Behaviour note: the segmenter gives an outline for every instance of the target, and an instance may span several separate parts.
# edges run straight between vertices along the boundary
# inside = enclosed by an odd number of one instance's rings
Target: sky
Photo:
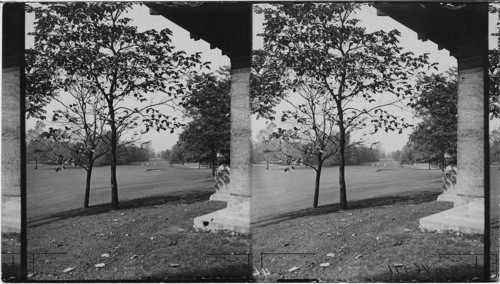
[[[215,70],[219,67],[231,64],[228,57],[222,55],[219,49],[210,49],[210,45],[202,40],[195,41],[189,37],[189,33],[161,16],[149,15],[149,9],[145,6],[136,6],[130,11],[128,16],[133,20],[133,24],[138,26],[139,30],[153,29],[160,30],[168,27],[173,33],[172,44],[179,50],[183,50],[188,54],[202,51],[202,60],[212,62],[211,69]],[[456,65],[456,60],[450,56],[448,50],[438,50],[437,45],[431,41],[423,42],[417,39],[417,34],[388,17],[377,16],[374,7],[364,6],[359,13],[357,17],[361,20],[360,24],[366,27],[368,32],[397,29],[401,32],[400,43],[403,48],[416,54],[430,53],[430,62],[438,62],[440,71],[443,72]],[[369,142],[380,142],[384,151],[389,152],[401,149],[408,139],[411,129],[406,129],[403,134],[391,133],[379,133],[370,136]],[[159,133],[154,131],[145,134],[140,138],[141,142],[151,141],[153,149],[158,152],[172,147],[176,142],[181,129],[177,129],[173,135],[168,131]],[[263,31],[263,15],[254,14],[253,23],[253,48],[258,49],[262,47],[262,38],[256,35]],[[265,129],[266,121],[252,116],[252,130],[254,139],[260,129]],[[27,33],[33,30],[34,15],[26,15],[26,27]],[[410,110],[399,114],[411,120],[413,115]],[[33,40],[29,35],[26,39],[27,49],[33,45]],[[31,118],[27,123],[27,129],[33,128],[36,122]],[[495,29],[495,18],[490,19],[490,30]],[[497,43],[490,39],[490,46],[494,47]]]

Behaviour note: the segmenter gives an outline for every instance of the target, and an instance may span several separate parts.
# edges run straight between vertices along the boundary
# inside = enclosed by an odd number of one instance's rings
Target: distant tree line
[[[64,144],[50,138],[38,137],[38,139],[32,139],[27,141],[27,153],[26,157],[27,163],[34,162],[35,164],[35,170],[39,164],[50,164],[55,165],[59,163],[60,156],[64,157],[64,162],[68,164],[74,163],[78,167],[82,161],[82,157],[78,150],[81,146],[80,143],[65,142]],[[154,150],[133,145],[129,145],[125,144],[119,144],[117,150],[117,165],[124,165],[136,162],[144,162],[155,156]],[[99,156],[94,162],[94,166],[104,166],[111,165],[112,161],[111,153],[109,151]]]

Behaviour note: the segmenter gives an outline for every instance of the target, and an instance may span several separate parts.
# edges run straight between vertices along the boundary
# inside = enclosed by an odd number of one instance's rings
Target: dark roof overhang
[[[418,38],[424,41],[430,40],[437,44],[440,49],[447,49],[451,55],[458,59],[482,52],[487,49],[488,39],[488,12],[487,3],[424,3],[378,3],[373,6],[380,12],[389,16],[414,31],[418,34]]]
[[[148,2],[144,4],[151,9],[151,14],[161,15],[189,32],[191,37],[195,40],[201,39],[210,44],[211,48],[216,48],[220,49],[223,55],[227,55],[231,60],[232,68],[250,67],[251,63],[252,37],[252,3],[220,3],[198,2],[160,3]]]

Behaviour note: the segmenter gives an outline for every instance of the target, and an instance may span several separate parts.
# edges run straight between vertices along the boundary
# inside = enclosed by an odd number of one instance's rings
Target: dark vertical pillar
[[[25,280],[27,263],[26,244],[26,219],[24,207],[26,201],[22,198],[25,194],[25,150],[24,98],[22,94],[23,90],[24,50],[24,3],[7,3],[3,5],[2,36],[2,233],[12,232],[21,234],[20,268],[19,275],[13,275]]]

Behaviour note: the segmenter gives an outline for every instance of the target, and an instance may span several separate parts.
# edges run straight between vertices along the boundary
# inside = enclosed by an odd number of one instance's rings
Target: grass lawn
[[[312,209],[314,171],[304,168],[285,173],[280,165],[265,171],[264,165],[256,165],[254,169],[254,187],[252,203],[252,240],[254,256],[254,267],[258,269],[257,281],[275,281],[281,279],[317,279],[321,281],[463,281],[478,280],[482,272],[482,256],[474,255],[483,253],[482,235],[468,236],[455,233],[438,234],[431,232],[422,232],[418,227],[419,218],[452,208],[452,203],[435,201],[441,190],[440,171],[424,169],[403,169],[395,165],[385,167],[357,166],[348,167],[346,176],[350,206],[349,210],[341,210],[339,206],[337,168],[325,168],[320,195],[320,208]],[[492,177],[493,185],[498,185],[498,175]],[[464,254],[459,256],[450,254]]]
[[[176,168],[158,162],[156,167],[143,167],[136,165],[118,167],[118,178],[121,209],[114,212],[110,205],[109,167],[96,168],[93,176],[90,209],[82,209],[85,172],[81,169],[69,169],[56,173],[53,166],[43,166],[38,170],[28,167],[27,209],[28,221],[28,261],[29,279],[36,280],[173,280],[180,279],[196,281],[207,279],[218,279],[245,280],[250,274],[247,256],[234,254],[247,254],[250,250],[250,237],[224,232],[218,233],[198,232],[193,229],[193,218],[224,208],[225,203],[208,201],[209,196],[214,192],[214,183],[209,169]]]

